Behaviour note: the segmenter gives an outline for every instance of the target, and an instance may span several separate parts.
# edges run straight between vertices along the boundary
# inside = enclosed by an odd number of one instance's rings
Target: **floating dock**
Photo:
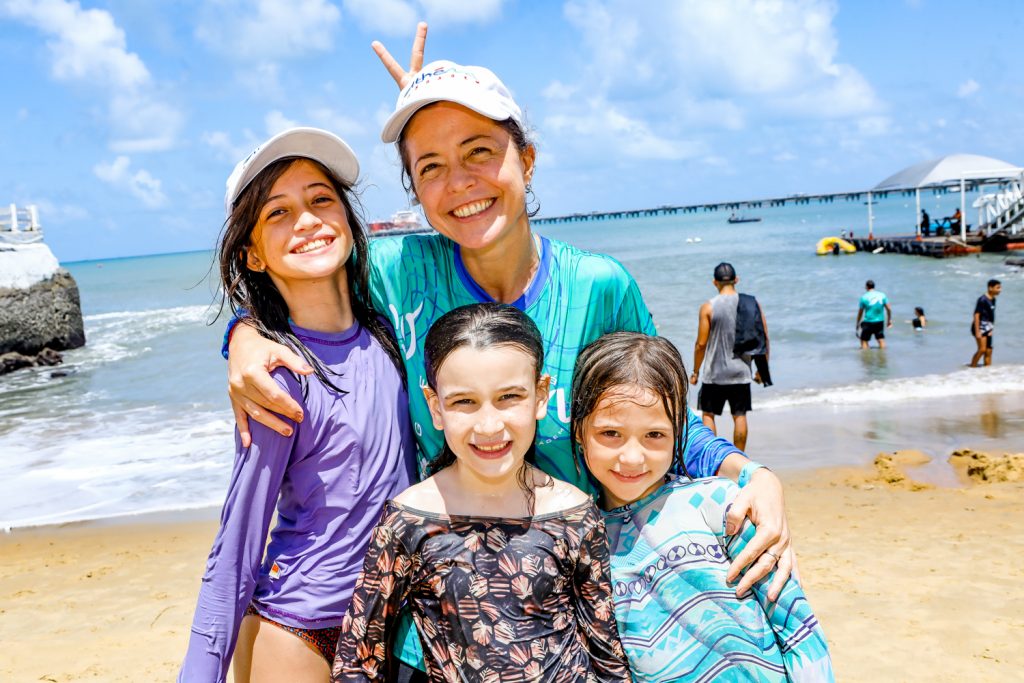
[[[860,252],[879,253],[892,253],[927,256],[942,258],[982,252],[982,237],[969,235],[967,241],[962,241],[958,236],[944,237],[892,236],[866,238],[847,238]]]

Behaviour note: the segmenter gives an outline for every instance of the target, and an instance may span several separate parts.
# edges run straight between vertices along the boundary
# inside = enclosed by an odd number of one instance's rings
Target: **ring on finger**
[[[777,555],[769,550],[765,550],[765,554],[771,556],[773,559],[776,564],[780,559],[780,556]]]

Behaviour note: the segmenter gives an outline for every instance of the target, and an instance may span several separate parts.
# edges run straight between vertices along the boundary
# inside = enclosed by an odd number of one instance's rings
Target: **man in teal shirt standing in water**
[[[886,346],[885,339],[885,327],[892,327],[892,312],[886,296],[883,292],[876,290],[874,280],[867,280],[865,285],[867,290],[860,299],[856,325],[862,349],[868,349],[870,340],[873,335],[878,341],[879,347],[883,350]]]

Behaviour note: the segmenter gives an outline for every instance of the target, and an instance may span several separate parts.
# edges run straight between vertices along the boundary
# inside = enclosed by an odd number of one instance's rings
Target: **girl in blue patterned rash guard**
[[[776,603],[768,600],[766,588],[773,575],[755,583],[751,594],[738,598],[726,579],[727,564],[740,553],[754,535],[754,526],[747,520],[737,529],[728,528],[726,512],[757,463],[748,464],[737,485],[723,478],[690,478],[669,473],[679,462],[691,427],[686,406],[687,375],[677,349],[668,340],[622,331],[604,336],[580,352],[573,381],[572,428],[581,469],[599,485],[610,550],[614,605],[619,632],[635,681],[834,681],[825,637],[797,581],[788,578]]]

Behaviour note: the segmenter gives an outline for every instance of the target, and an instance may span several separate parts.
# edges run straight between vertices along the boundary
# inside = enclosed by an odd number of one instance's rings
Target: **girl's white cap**
[[[325,130],[308,127],[295,127],[277,134],[258,146],[246,157],[237,164],[226,182],[225,206],[226,214],[230,216],[234,203],[245,189],[263,170],[276,161],[288,157],[305,157],[319,162],[336,174],[341,180],[350,185],[356,182],[359,172],[359,163],[353,150],[339,137]]]
[[[397,100],[395,110],[385,123],[381,136],[382,141],[386,143],[396,142],[411,117],[422,107],[438,102],[445,101],[457,103],[496,121],[514,120],[525,132],[525,126],[521,109],[514,100],[509,90],[493,72],[486,68],[478,66],[463,66],[450,61],[440,60],[431,63],[422,68],[401,92]]]

